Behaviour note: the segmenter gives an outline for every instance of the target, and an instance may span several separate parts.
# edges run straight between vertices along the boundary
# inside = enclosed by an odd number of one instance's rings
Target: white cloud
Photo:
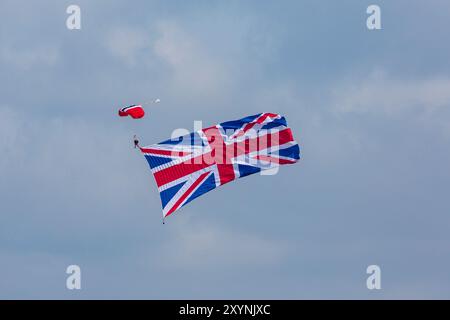
[[[224,226],[219,226],[209,223],[194,223],[179,215],[177,225],[168,226],[172,228],[169,241],[163,247],[161,263],[166,268],[201,268],[199,269],[213,267],[217,268],[235,266],[233,267],[255,266],[259,265],[266,266],[280,263],[286,255],[288,250],[287,245],[278,241],[255,235],[243,233],[235,230],[229,230]]]
[[[55,65],[59,61],[60,57],[60,52],[58,48],[54,46],[40,46],[32,48],[17,48],[7,45],[5,45],[0,48],[0,60],[4,63],[11,65],[24,70],[27,70],[33,67],[41,65],[50,66]]]
[[[0,298],[5,299],[37,299],[44,298],[51,291],[54,297],[58,297],[57,293],[64,293],[64,275],[65,267],[70,263],[66,257],[60,257],[42,252],[30,252],[26,253],[18,251],[11,251],[0,249],[0,261],[2,261],[0,268],[1,273],[0,282]],[[33,288],[47,288],[46,292],[42,293],[43,289],[34,291]]]
[[[181,96],[185,99],[191,97],[197,101],[201,98],[218,97],[223,95],[231,84],[229,71],[224,60],[208,51],[208,44],[203,42],[196,38],[194,32],[189,32],[177,23],[169,21],[157,21],[153,27],[143,28],[120,27],[113,30],[106,37],[105,46],[112,56],[117,58],[129,67],[137,67],[147,69],[150,78],[156,73],[160,84],[173,95]]]
[[[352,114],[382,116],[405,122],[406,120],[419,128],[436,130],[445,138],[450,137],[450,77],[444,76],[435,76],[418,78],[394,77],[383,71],[378,70],[373,72],[363,79],[357,78],[344,80],[333,89],[330,100],[333,112],[338,115]]]
[[[61,208],[70,203],[70,208],[79,210],[78,215],[74,219],[79,223],[95,214],[102,215],[102,210],[109,212],[108,216],[113,219],[126,219],[119,208],[128,206],[133,200],[123,201],[122,195],[128,199],[136,199],[148,196],[148,176],[137,174],[142,173],[142,169],[130,170],[130,164],[146,168],[145,160],[133,150],[131,143],[131,134],[120,127],[107,127],[97,121],[67,117],[49,116],[40,118],[34,114],[28,114],[10,107],[1,107],[0,112],[2,116],[0,120],[0,175],[0,189],[9,200],[5,202],[4,219],[13,215],[6,208],[27,207],[30,202],[35,205],[26,212],[29,219],[26,224],[32,224],[34,219],[54,222],[63,217],[65,213],[55,214],[55,208]],[[20,190],[21,194],[17,196],[23,201],[18,204],[14,190]]]
[[[24,119],[16,114],[18,113],[11,108],[3,106],[4,107],[0,107],[1,120],[0,121],[0,152],[2,156],[0,158],[0,173],[3,174],[3,170],[6,170],[8,165],[14,164],[17,159],[21,157],[21,149],[16,146],[24,145],[25,141],[24,137],[21,133],[21,131],[24,126]]]
[[[120,59],[130,66],[135,66],[139,62],[141,55],[150,54],[150,39],[143,31],[135,28],[123,27],[114,29],[109,35],[107,35],[105,44],[112,55]]]
[[[369,75],[364,79],[352,79],[336,87],[333,91],[333,104],[336,111],[344,113],[350,112],[359,113],[379,113],[387,115],[397,115],[404,112],[416,110],[427,113],[432,112],[438,112],[445,108],[450,108],[450,78],[439,76],[419,79],[395,78],[391,77],[383,71],[376,71]]]
[[[174,85],[180,91],[187,94],[207,96],[220,94],[225,87],[229,84],[229,77],[226,66],[222,61],[207,52],[207,45],[204,45],[193,36],[185,31],[175,23],[165,21],[157,23],[157,31],[159,34],[153,45],[154,53],[169,66],[172,73]]]

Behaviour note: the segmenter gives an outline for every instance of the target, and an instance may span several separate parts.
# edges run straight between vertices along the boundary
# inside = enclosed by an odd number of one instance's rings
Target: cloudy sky
[[[277,298],[450,298],[450,194],[450,44],[450,4],[447,0],[343,1],[167,1],[33,1],[1,0],[0,11],[0,298],[155,298]],[[195,119],[207,126],[265,111],[284,114],[303,150],[303,159],[296,165],[283,167],[276,176],[252,176],[219,188],[191,203],[161,224],[160,200],[147,163],[131,146],[132,134],[138,134],[144,145],[166,140],[177,127],[192,130]],[[142,122],[117,118],[118,107],[160,97],[161,101]],[[366,286],[366,267],[375,264],[382,268],[382,290],[369,291]],[[66,290],[66,268],[73,263],[82,269],[82,290]],[[382,30],[368,31],[366,8],[375,2],[382,8]],[[66,29],[66,8],[71,4],[80,5],[82,30]]]

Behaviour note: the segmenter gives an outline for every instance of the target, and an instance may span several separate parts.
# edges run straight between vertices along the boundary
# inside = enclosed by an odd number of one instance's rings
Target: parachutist
[[[134,137],[134,148],[137,148],[139,145],[139,141],[135,135]]]

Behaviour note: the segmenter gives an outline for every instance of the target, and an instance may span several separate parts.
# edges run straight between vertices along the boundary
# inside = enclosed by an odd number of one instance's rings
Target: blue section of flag
[[[261,127],[261,129],[270,129],[281,126],[287,126],[287,125],[286,121],[284,117],[279,118],[281,119],[276,119],[273,121],[268,123]]]
[[[160,193],[161,200],[162,204],[163,209],[167,204],[173,197],[181,188],[185,183],[186,182],[182,182],[182,183],[176,185],[169,188],[165,190],[160,192]]]
[[[240,173],[240,177],[244,177],[252,174],[260,172],[261,170],[260,168],[248,165],[238,165],[238,168]]]
[[[161,165],[172,161],[172,159],[163,157],[145,155],[145,157],[147,160],[151,169],[152,169]]]
[[[211,191],[212,189],[216,188],[214,173],[211,173],[211,174],[200,186],[188,199],[183,205],[183,206],[190,202],[191,201],[207,192]]]
[[[283,149],[281,149],[276,152],[276,154],[282,157],[287,157],[295,159],[300,159],[300,149],[298,145],[296,145]]]
[[[221,127],[225,130],[236,130],[241,128],[246,124],[251,122],[260,116],[261,116],[261,114],[257,114],[257,115],[250,116],[243,118],[239,120],[229,121],[221,123],[220,124]]]

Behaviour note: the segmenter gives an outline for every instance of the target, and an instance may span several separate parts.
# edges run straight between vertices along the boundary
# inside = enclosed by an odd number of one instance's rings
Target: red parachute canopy
[[[130,116],[135,119],[139,119],[145,116],[145,112],[142,106],[140,105],[130,105],[132,106],[125,107],[119,110],[118,114],[122,117],[129,116]]]

